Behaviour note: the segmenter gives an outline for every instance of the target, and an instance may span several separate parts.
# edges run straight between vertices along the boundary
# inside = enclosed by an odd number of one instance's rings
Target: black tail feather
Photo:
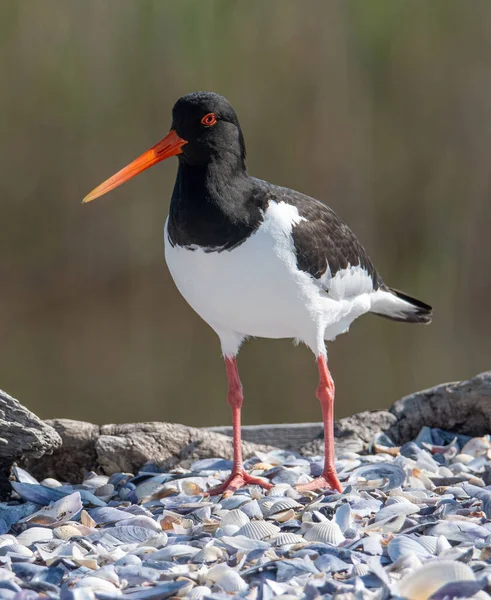
[[[409,305],[406,310],[402,304],[396,312],[390,311],[378,312],[374,310],[374,314],[396,321],[412,323],[422,323],[427,324],[431,322],[432,318],[432,307],[419,300],[392,288],[388,288],[387,291]]]

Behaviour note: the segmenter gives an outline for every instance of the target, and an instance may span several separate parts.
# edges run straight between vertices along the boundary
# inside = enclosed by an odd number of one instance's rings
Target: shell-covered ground
[[[491,481],[491,438],[470,438],[424,427],[416,440],[397,449],[383,434],[373,440],[370,454],[345,453],[337,456],[337,466],[344,493],[298,493],[294,487],[321,473],[322,457],[303,457],[288,451],[276,451],[251,458],[246,465],[253,474],[267,478],[274,486],[268,491],[252,486],[225,498],[207,496],[206,491],[226,478],[232,463],[217,457],[198,461],[188,470],[161,473],[152,465],[147,465],[137,474],[118,473],[108,477],[90,473],[80,486],[49,479],[39,482],[21,469],[15,468],[12,499],[0,505],[0,599],[25,600],[110,600],[114,598],[157,600],[174,597],[198,599],[238,597],[263,600],[279,596],[290,598],[382,599],[391,598],[428,599],[491,598],[491,492],[486,487]]]

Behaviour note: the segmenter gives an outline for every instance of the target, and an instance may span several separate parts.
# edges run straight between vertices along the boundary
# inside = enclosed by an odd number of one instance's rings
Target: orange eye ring
[[[208,127],[214,126],[217,122],[217,118],[215,113],[208,113],[208,114],[204,116],[201,120],[202,124]]]

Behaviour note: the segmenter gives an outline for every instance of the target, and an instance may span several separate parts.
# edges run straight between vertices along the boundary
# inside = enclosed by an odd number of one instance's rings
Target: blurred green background
[[[356,231],[387,283],[434,305],[435,319],[430,327],[404,325],[366,315],[330,347],[330,366],[337,385],[336,416],[341,417],[359,410],[386,407],[404,394],[444,381],[462,379],[490,368],[491,230],[491,2],[487,0],[378,1],[356,0],[216,0],[3,0],[0,4],[0,386],[43,417],[69,417],[101,422],[165,420],[205,426],[229,423],[225,376],[216,335],[196,316],[175,289],[163,258],[163,231],[177,164],[169,160],[96,202],[83,207],[79,201],[92,188],[167,134],[172,106],[179,95],[196,90],[213,90],[226,96],[235,105],[245,133],[250,173],[325,200]],[[317,377],[314,359],[305,347],[295,348],[290,341],[253,340],[244,346],[239,361],[245,392],[244,423],[320,421],[315,392]]]

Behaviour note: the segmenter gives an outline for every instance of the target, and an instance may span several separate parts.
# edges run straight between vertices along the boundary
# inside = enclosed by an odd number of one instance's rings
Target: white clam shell
[[[328,543],[334,545],[339,545],[346,540],[337,523],[327,520],[312,525],[304,536],[305,540],[312,542],[319,542]]]
[[[40,527],[33,527],[24,531],[18,535],[16,539],[17,543],[26,546],[30,546],[34,543],[48,541],[53,539],[53,532],[51,529]]]
[[[409,600],[425,600],[441,587],[448,583],[456,581],[472,581],[476,579],[471,568],[467,565],[457,561],[434,560],[425,564],[415,571],[404,576],[398,586],[400,596],[401,595]]]
[[[420,511],[420,507],[410,502],[397,502],[393,504],[387,505],[378,512],[375,516],[375,522],[383,521],[384,519],[398,516],[414,514]]]
[[[243,591],[248,588],[247,584],[239,574],[233,569],[227,565],[223,564],[219,564],[209,569],[206,575],[207,580],[218,585],[226,592],[230,593]]]
[[[225,536],[232,536],[236,534],[240,529],[240,527],[236,525],[226,525],[222,527],[219,527],[215,532],[215,537],[220,538],[224,537]]]
[[[201,600],[207,596],[211,595],[212,593],[209,587],[201,585],[202,586],[197,586],[195,587],[188,593],[187,598],[190,600]]]
[[[409,536],[402,535],[392,539],[387,546],[387,552],[391,560],[395,562],[403,556],[413,553],[421,559],[428,559],[431,555],[427,548],[422,545],[417,541]]]
[[[272,537],[280,532],[280,528],[273,524],[269,522],[263,521],[251,521],[240,528],[236,535],[243,536],[253,540],[261,540]]]

